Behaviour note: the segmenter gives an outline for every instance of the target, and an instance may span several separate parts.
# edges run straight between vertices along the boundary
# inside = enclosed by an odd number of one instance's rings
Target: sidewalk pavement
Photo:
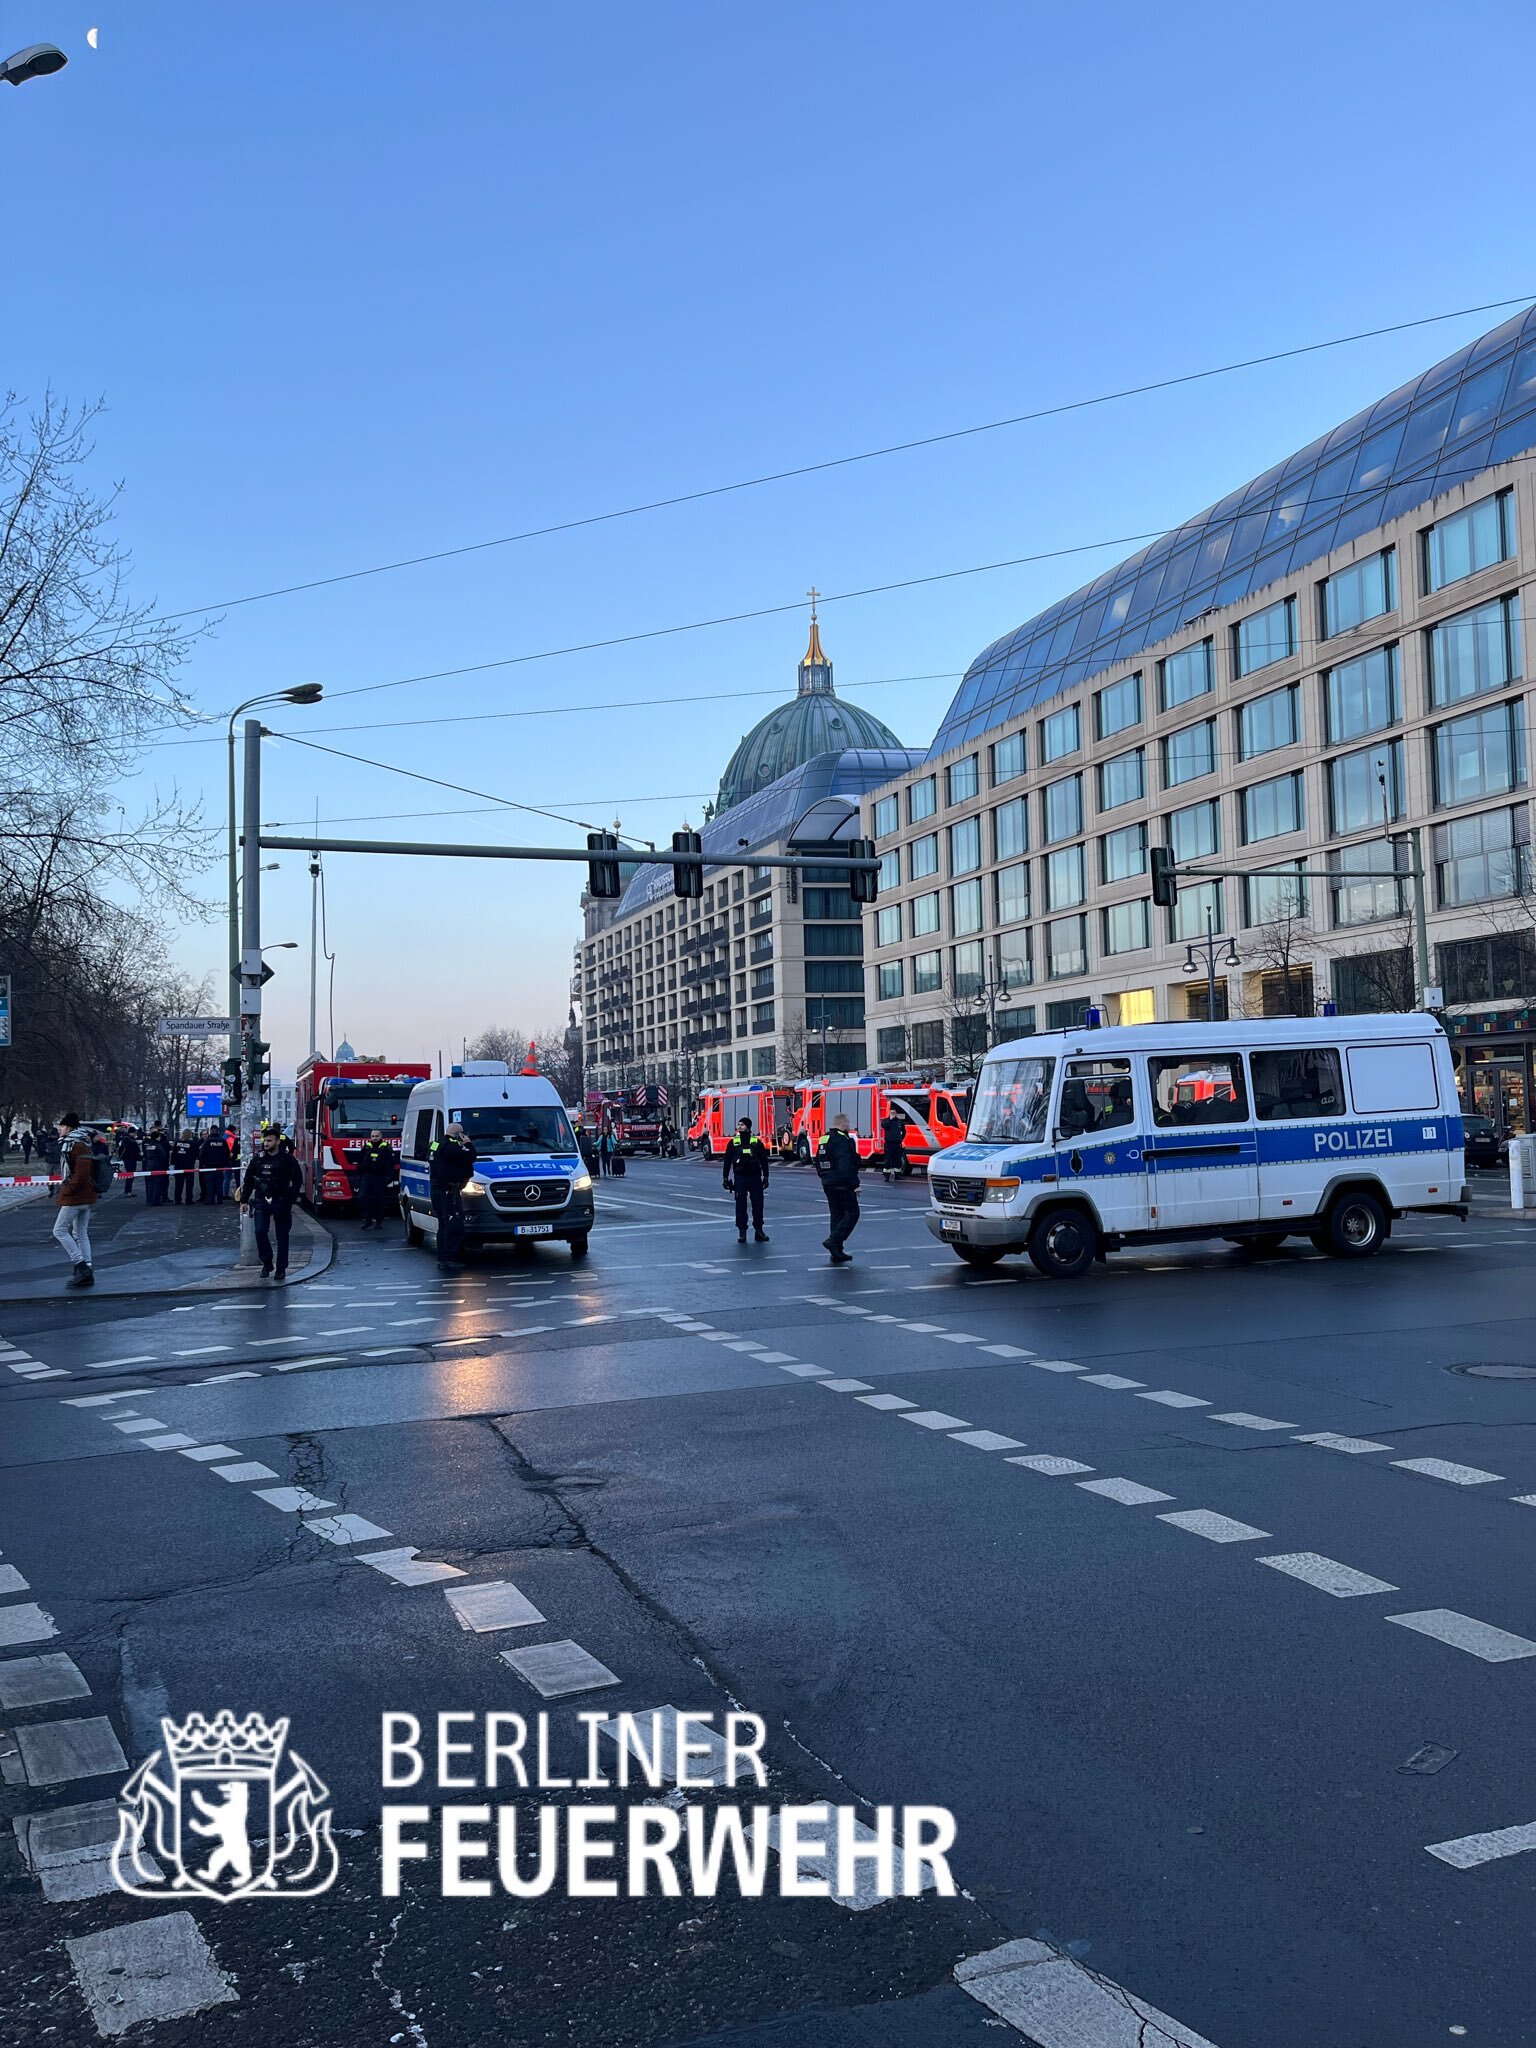
[[[96,1283],[91,1297],[240,1291],[268,1286],[257,1267],[238,1268],[239,1214],[238,1203],[146,1206],[141,1183],[130,1198],[115,1190],[91,1209],[90,1230]],[[71,1265],[51,1235],[55,1212],[49,1189],[0,1190],[18,1199],[0,1203],[0,1301],[13,1302],[52,1298],[64,1292]],[[316,1277],[330,1265],[335,1247],[333,1236],[304,1211],[294,1209],[288,1285]]]

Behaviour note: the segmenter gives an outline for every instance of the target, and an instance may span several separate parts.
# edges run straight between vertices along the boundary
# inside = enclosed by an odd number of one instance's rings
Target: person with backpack
[[[66,1288],[73,1290],[88,1288],[95,1285],[88,1226],[89,1210],[99,1198],[101,1176],[90,1134],[81,1130],[78,1116],[70,1111],[59,1119],[60,1160],[64,1176],[56,1197],[57,1216],[52,1235],[71,1260],[75,1271]],[[107,1187],[111,1187],[111,1157],[104,1156]]]
[[[749,1203],[756,1242],[769,1242],[764,1226],[764,1200],[769,1178],[771,1155],[761,1139],[754,1134],[751,1119],[743,1117],[725,1150],[723,1184],[728,1191],[734,1191],[738,1242],[745,1245]]]

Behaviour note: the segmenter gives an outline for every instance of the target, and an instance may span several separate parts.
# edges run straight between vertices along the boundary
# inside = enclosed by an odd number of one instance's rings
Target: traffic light
[[[1153,847],[1150,851],[1150,865],[1152,900],[1158,907],[1171,908],[1176,904],[1178,889],[1172,849],[1165,847]]]
[[[673,885],[675,897],[685,899],[703,897],[703,862],[686,861],[673,863]],[[685,830],[673,832],[672,845],[674,854],[701,854],[702,848],[701,836],[697,831]]]
[[[253,1092],[259,1093],[264,1090],[270,1077],[270,1062],[266,1057],[270,1050],[269,1043],[254,1037],[247,1042],[245,1057],[245,1078]]]
[[[231,1104],[239,1104],[243,1098],[243,1079],[242,1064],[239,1056],[232,1056],[222,1061],[221,1072],[223,1077],[225,1100]]]
[[[878,873],[869,869],[851,869],[849,873],[850,894],[856,903],[874,903],[878,898]],[[850,841],[848,849],[851,857],[858,860],[874,860],[876,852],[874,840],[860,838]]]
[[[614,833],[605,831],[588,832],[589,866],[588,893],[592,898],[610,900],[619,898],[622,893],[619,863],[617,859],[618,839]]]

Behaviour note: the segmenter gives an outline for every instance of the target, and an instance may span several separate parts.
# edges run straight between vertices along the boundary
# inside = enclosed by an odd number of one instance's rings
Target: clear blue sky
[[[106,398],[98,475],[125,482],[121,519],[140,594],[177,609],[985,419],[1385,322],[1536,289],[1523,80],[1531,75],[1529,5],[1484,4],[1473,31],[1428,4],[1049,8],[1021,4],[527,7],[502,0],[140,3],[0,0],[6,47],[48,36],[69,48],[71,68],[0,103],[0,166],[8,194],[5,377],[19,392]],[[260,688],[319,678],[329,691],[699,618],[1172,524],[1502,317],[1493,314],[723,500],[227,612],[188,671],[196,701],[214,711]],[[699,810],[732,746],[773,697],[490,723],[321,734],[339,724],[791,688],[805,628],[795,615],[344,701],[292,717],[295,730],[396,763],[660,839]],[[338,1031],[402,1056],[429,1054],[494,1021],[544,1027],[562,1020],[580,871],[333,860]],[[979,648],[1129,549],[827,607],[822,631],[842,690],[869,678],[958,675]],[[266,819],[348,818],[351,833],[559,842],[575,835],[516,815],[381,821],[469,802],[391,776],[269,747]],[[928,741],[955,684],[940,679],[857,692],[912,744]],[[279,1072],[304,1051],[303,954],[268,988]],[[266,934],[306,940],[308,883],[297,856],[268,878]],[[223,818],[221,748],[161,750],[149,776],[201,790]],[[177,941],[189,967],[221,969],[221,927]]]

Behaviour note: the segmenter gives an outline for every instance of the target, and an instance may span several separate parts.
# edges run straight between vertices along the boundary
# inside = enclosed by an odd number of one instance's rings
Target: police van
[[[1462,1121],[1448,1040],[1433,1016],[1418,1014],[1137,1026],[1047,1034],[1010,1042],[991,1051],[981,1068],[965,1142],[947,1151],[930,1175],[929,1231],[969,1263],[983,1266],[1020,1251],[1047,1277],[1071,1278],[1119,1247],[1211,1236],[1270,1252],[1294,1234],[1341,1258],[1377,1254],[1405,1211],[1467,1215]]]
[[[582,1161],[568,1115],[553,1084],[538,1075],[513,1074],[503,1061],[467,1061],[440,1078],[422,1082],[412,1089],[406,1107],[400,1157],[400,1204],[408,1241],[415,1247],[437,1236],[430,1195],[431,1153],[448,1123],[459,1122],[476,1153],[474,1172],[463,1192],[466,1243],[508,1240],[563,1239],[575,1258],[585,1257],[595,1213],[591,1177]]]

